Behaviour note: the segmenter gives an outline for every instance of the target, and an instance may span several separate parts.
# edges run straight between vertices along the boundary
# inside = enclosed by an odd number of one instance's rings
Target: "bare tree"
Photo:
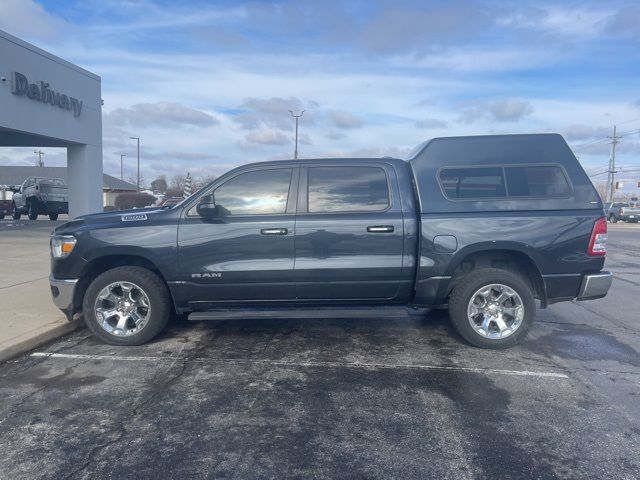
[[[137,184],[137,176],[135,175],[129,175],[126,180],[127,182],[132,184],[135,185]],[[145,186],[146,184],[145,180],[142,174],[140,174],[140,189],[142,190],[147,188]]]
[[[160,175],[159,177],[152,181],[150,186],[152,191],[156,193],[164,194],[166,191],[168,187],[166,177],[165,175]]]
[[[607,193],[608,187],[607,182],[603,181],[599,181],[599,182],[594,183],[594,185],[602,201],[605,202],[607,197]]]

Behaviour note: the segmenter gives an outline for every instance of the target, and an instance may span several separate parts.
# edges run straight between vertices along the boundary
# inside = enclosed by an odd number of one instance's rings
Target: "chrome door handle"
[[[389,233],[394,231],[394,227],[392,226],[368,226],[367,228],[367,232],[372,233]]]
[[[263,235],[287,235],[288,233],[288,229],[286,228],[264,228],[266,229],[261,229],[260,232]]]

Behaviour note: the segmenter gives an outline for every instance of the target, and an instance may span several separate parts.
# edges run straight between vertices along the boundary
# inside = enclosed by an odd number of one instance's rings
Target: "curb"
[[[61,336],[65,335],[74,331],[83,325],[82,320],[79,319],[52,326],[48,326],[42,329],[35,335],[17,342],[4,348],[0,349],[0,363],[4,362],[24,353],[28,352]]]

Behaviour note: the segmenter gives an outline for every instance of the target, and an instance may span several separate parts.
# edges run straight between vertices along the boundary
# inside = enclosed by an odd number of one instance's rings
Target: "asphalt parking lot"
[[[453,478],[595,478],[638,479],[640,475],[640,225],[610,225],[607,266],[616,276],[608,298],[591,302],[558,304],[538,312],[537,321],[525,343],[504,352],[486,351],[465,345],[449,326],[445,312],[402,320],[274,320],[192,323],[176,320],[160,339],[142,347],[117,348],[101,344],[83,330],[0,366],[0,479],[65,478]],[[48,228],[39,223],[21,229]]]

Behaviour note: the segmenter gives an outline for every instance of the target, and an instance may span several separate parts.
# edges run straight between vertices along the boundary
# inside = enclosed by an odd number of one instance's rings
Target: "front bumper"
[[[601,298],[605,297],[611,285],[613,276],[610,272],[600,272],[596,274],[588,274],[584,276],[582,282],[577,298],[577,300],[588,300]]]
[[[69,320],[72,319],[74,311],[74,305],[73,300],[75,291],[78,281],[77,279],[57,279],[50,275],[49,280],[53,302],[59,309],[63,311]]]

